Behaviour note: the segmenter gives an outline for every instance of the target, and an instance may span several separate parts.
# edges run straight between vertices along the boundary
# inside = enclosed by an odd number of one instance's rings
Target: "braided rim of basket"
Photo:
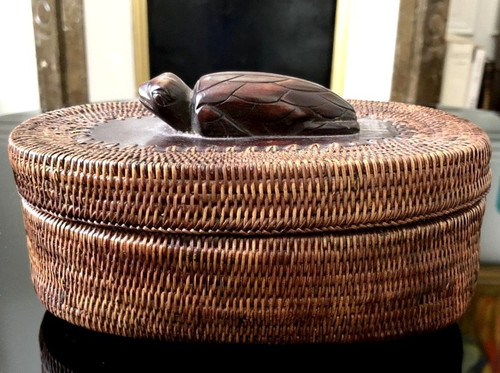
[[[293,237],[281,236],[255,237],[172,235],[150,232],[138,232],[98,227],[54,218],[23,201],[23,208],[34,287],[42,302],[49,311],[66,320],[93,330],[126,336],[174,340],[265,343],[344,342],[385,339],[441,328],[457,320],[464,312],[472,296],[478,269],[480,227],[485,205],[484,198],[478,204],[445,217],[406,226]]]
[[[491,182],[489,163],[491,153],[489,141],[485,133],[469,122],[438,110],[407,104],[351,101],[359,117],[391,121],[398,134],[394,137],[347,145],[333,142],[329,147],[249,149],[239,151],[228,149],[170,148],[160,151],[154,147],[134,146],[88,141],[90,129],[107,120],[150,115],[138,102],[117,102],[78,106],[46,113],[26,121],[13,131],[9,140],[9,155],[20,195],[41,210],[67,219],[97,224],[173,233],[201,233],[270,234],[319,232],[404,224],[445,215],[476,203],[486,194]]]

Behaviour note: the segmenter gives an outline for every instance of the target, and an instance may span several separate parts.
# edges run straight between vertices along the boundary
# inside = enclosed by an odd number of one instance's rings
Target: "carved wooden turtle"
[[[208,137],[280,136],[329,135],[356,133],[359,129],[355,112],[351,105],[327,88],[312,82],[300,79],[276,74],[251,72],[221,72],[206,75],[200,78],[192,91],[179,77],[171,73],[164,73],[141,85],[139,89],[140,101],[149,109],[175,129],[186,132],[193,132]]]

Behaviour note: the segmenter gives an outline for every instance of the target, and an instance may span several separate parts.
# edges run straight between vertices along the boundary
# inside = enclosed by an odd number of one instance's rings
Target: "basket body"
[[[472,296],[478,269],[480,227],[486,193],[490,184],[488,137],[471,123],[435,110],[400,104],[353,102],[359,116],[390,121],[393,131],[391,138],[360,142],[332,143],[328,146],[247,148],[154,147],[106,143],[92,137],[91,129],[104,121],[147,115],[135,102],[79,106],[42,115],[19,126],[10,137],[9,155],[22,201],[33,280],[37,294],[48,310],[66,320],[94,330],[133,337],[210,342],[263,343],[349,342],[386,339],[441,328],[457,320],[464,312]]]

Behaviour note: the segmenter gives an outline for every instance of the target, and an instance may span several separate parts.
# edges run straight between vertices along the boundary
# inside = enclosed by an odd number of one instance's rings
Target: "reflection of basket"
[[[322,371],[326,365],[337,371],[400,371],[402,367],[401,362],[411,362],[411,371],[424,372],[433,371],[460,372],[462,357],[462,339],[457,324],[426,334],[398,339],[393,341],[346,344],[301,344],[279,345],[181,343],[128,338],[94,332],[68,323],[46,312],[41,325],[39,337],[43,373],[94,372],[149,372],[166,371],[165,361],[182,362],[183,372],[202,371],[235,372],[235,362],[242,362],[248,371],[295,370]]]
[[[394,136],[356,142],[356,138],[334,139],[332,145],[257,147],[245,149],[195,146],[161,148],[103,142],[92,138],[92,129],[106,121],[125,117],[124,126],[138,116],[148,115],[134,102],[79,106],[42,115],[23,123],[11,133],[9,153],[18,189],[21,194],[35,289],[46,308],[66,320],[96,330],[128,336],[193,341],[286,343],[301,342],[346,342],[383,339],[442,327],[458,319],[470,300],[477,273],[479,232],[485,196],[490,184],[489,143],[483,132],[468,122],[432,109],[400,104],[353,102],[359,117],[389,122]]]

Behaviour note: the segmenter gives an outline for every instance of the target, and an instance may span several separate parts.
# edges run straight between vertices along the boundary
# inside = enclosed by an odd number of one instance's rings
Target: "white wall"
[[[494,59],[495,55],[495,37],[498,32],[498,23],[500,7],[500,0],[480,0],[478,4],[474,28],[473,38],[476,45],[483,47],[486,51],[488,59]]]
[[[89,93],[89,101],[101,101],[127,99],[136,97],[133,47],[131,2],[122,0],[84,0],[84,9]],[[0,47],[2,51],[0,62],[0,115],[24,111],[36,110],[40,108],[37,74],[35,45],[32,21],[31,0],[18,0],[14,1],[0,0]]]
[[[395,49],[397,33],[397,28],[400,0],[382,0],[378,1],[368,0],[338,0],[348,3],[348,9],[346,13],[348,30],[347,35],[345,57],[345,64],[343,92],[338,92],[345,98],[387,101],[390,99]]]
[[[0,0],[0,107],[0,115],[18,112],[35,110],[40,108],[37,73],[35,45],[32,20],[31,0],[18,0],[14,1]]]
[[[347,98],[354,98],[386,101],[390,97],[399,5],[399,0],[349,0],[348,40],[346,54],[343,96]],[[136,97],[134,69],[131,0],[84,0],[84,10],[89,92],[89,101],[101,101],[127,99]],[[14,112],[32,110],[39,108],[38,88],[31,8],[31,0],[18,0],[14,1],[0,0],[0,44],[3,50],[8,52],[9,58],[0,58],[0,114]]]
[[[90,102],[128,99],[136,97],[133,45],[131,0],[84,0],[84,12],[89,92],[89,98]]]
[[[450,5],[447,28],[448,33],[452,33],[470,36],[473,38],[474,44],[485,49],[487,54],[487,58],[491,60],[495,58],[495,37],[499,32],[498,27],[500,7],[500,0],[451,0]]]

